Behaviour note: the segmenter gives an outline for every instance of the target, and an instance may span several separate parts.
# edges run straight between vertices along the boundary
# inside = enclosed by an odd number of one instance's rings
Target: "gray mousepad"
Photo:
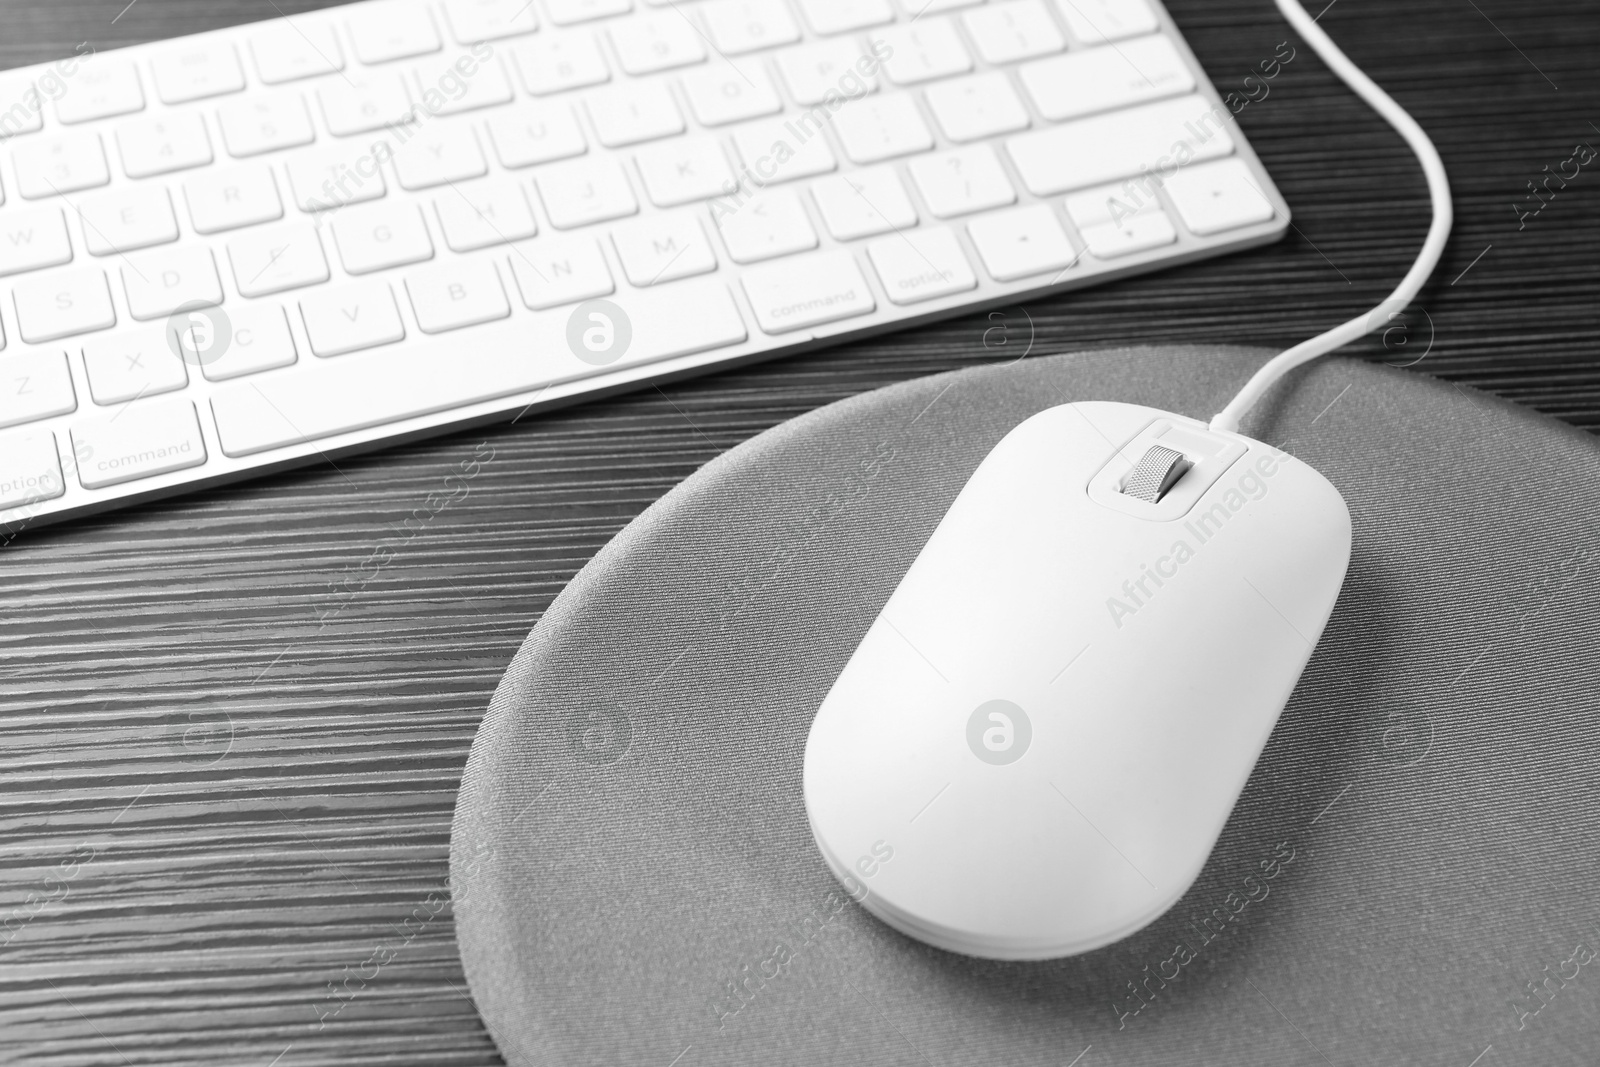
[[[1247,349],[1163,347],[1075,354],[922,379],[836,403],[766,432],[708,464],[630,524],[559,595],[508,668],[473,745],[454,821],[451,874],[460,947],[474,998],[511,1065],[1052,1065],[1586,1065],[1600,1056],[1600,713],[1596,612],[1600,607],[1600,449],[1593,438],[1511,405],[1410,372],[1329,359],[1278,390],[1244,430],[1301,456],[1341,489],[1354,519],[1353,561],[1332,619],[1199,880],[1173,910],[1133,937],[1082,956],[1044,963],[985,962],[929,948],[880,924],[841,892],[812,843],[799,788],[803,748],[811,716],[857,642],[977,463],[1011,427],[1042,408],[1073,400],[1121,400],[1203,417],[1220,408],[1267,353]]]

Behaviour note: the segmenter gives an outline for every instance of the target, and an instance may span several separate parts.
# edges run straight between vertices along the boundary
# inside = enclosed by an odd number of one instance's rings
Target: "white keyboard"
[[[1268,242],[1288,226],[1288,209],[1163,9],[1152,0],[649,0],[372,0],[324,11],[0,73],[0,533],[24,525],[630,387]]]

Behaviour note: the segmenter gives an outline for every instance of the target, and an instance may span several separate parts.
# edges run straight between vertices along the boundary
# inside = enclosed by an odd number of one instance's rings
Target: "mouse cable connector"
[[[1414,264],[1391,295],[1370,314],[1346,322],[1280,353],[1261,367],[1210,424],[1213,430],[1237,432],[1241,419],[1274,383],[1293,369],[1385,326],[1406,308],[1429,277],[1441,257],[1452,226],[1453,212],[1447,174],[1434,144],[1411,116],[1354,64],[1305,11],[1298,0],[1274,0],[1284,17],[1332,70],[1402,136],[1418,158],[1426,178],[1432,202],[1432,220],[1425,240]]]

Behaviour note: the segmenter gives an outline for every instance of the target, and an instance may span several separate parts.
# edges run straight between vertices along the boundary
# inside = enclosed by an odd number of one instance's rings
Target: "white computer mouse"
[[[980,464],[857,648],[815,716],[805,750],[802,791],[815,840],[834,874],[870,912],[911,937],[948,950],[995,959],[1044,959],[1084,952],[1123,938],[1153,921],[1181,897],[1201,870],[1332,610],[1350,559],[1351,522],[1341,494],[1318,472],[1278,448],[1182,416],[1130,404],[1091,402],[1046,409],[1012,430]]]

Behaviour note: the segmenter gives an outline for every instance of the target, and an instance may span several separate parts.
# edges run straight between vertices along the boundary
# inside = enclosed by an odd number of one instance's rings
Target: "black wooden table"
[[[566,580],[625,523],[700,464],[764,428],[838,398],[906,378],[1015,356],[983,340],[991,320],[978,315],[861,344],[749,368],[540,417],[24,534],[0,551],[0,1060],[52,1064],[498,1064],[467,993],[454,941],[445,880],[452,799],[476,724],[509,657]],[[1529,187],[1600,139],[1600,14],[1589,0],[1336,0],[1321,22],[1435,137],[1453,179],[1458,221],[1445,263],[1403,324],[1355,351],[1497,392],[1590,429],[1600,429],[1600,356],[1596,355],[1600,164],[1533,200]],[[1137,341],[1237,342],[1284,346],[1375,305],[1409,265],[1428,222],[1426,190],[1410,152],[1304,48],[1238,118],[1296,213],[1288,238],[1271,248],[1015,308],[1008,322],[1033,321],[1035,354]],[[0,68],[59,58],[86,41],[101,49],[300,11],[317,3],[276,0],[0,0]],[[1269,0],[1170,0],[1169,8],[1221,91],[1236,91],[1289,34]],[[477,472],[421,527],[401,521],[475,456]]]

